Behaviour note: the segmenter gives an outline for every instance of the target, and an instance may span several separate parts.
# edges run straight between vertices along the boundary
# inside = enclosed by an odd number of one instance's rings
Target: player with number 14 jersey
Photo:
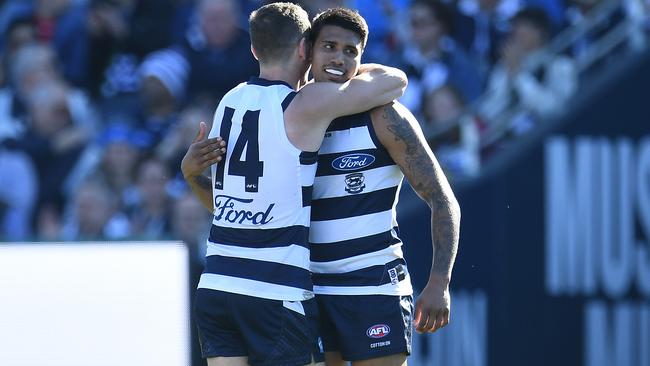
[[[221,136],[229,143],[226,158],[212,167],[214,216],[207,249],[206,265],[198,287],[278,300],[302,301],[313,297],[309,268],[308,230],[310,219],[310,201],[316,166],[317,153],[300,151],[286,137],[283,113],[296,93],[286,82],[252,78],[249,82],[240,84],[224,96],[216,112],[210,137]]]

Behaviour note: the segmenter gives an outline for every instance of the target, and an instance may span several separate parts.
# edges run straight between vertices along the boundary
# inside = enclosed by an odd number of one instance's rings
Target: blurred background
[[[650,366],[650,49],[650,1],[644,0],[307,0],[299,2],[313,15],[326,7],[345,6],[358,9],[370,25],[370,39],[362,60],[400,67],[409,75],[409,87],[401,100],[417,117],[431,147],[450,180],[462,208],[461,242],[452,282],[452,323],[440,333],[415,336],[411,365],[591,365]],[[199,120],[209,122],[222,94],[259,71],[249,49],[247,15],[268,0],[0,0],[0,240],[8,247],[44,248],[62,241],[82,251],[89,242],[112,242],[109,246],[130,247],[133,241],[155,243],[174,241],[183,243],[182,263],[169,270],[187,278],[187,303],[199,278],[211,217],[190,193],[180,174],[180,160],[197,132]],[[431,259],[429,209],[404,183],[398,208],[398,219],[411,274],[417,289],[425,286]],[[7,266],[0,267],[0,284],[9,285],[32,267]],[[190,322],[187,341],[192,366],[203,365]],[[3,304],[21,302],[0,292],[0,312],[9,311]],[[151,262],[142,260],[139,269],[149,271]],[[79,365],[103,364],[88,359]]]

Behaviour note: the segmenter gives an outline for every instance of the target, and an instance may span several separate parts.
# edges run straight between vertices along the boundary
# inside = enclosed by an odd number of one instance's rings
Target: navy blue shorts
[[[318,335],[318,311],[315,299],[293,302],[260,298],[213,290],[198,288],[196,295],[194,309],[203,358],[247,356],[249,364],[264,366],[298,366],[308,364],[314,359],[318,362],[324,361],[324,356]]]
[[[343,359],[349,361],[358,361],[398,354],[410,355],[411,351],[413,316],[413,296],[361,295],[352,296],[346,295],[316,295],[320,316],[320,329],[325,351],[337,351],[341,353]]]

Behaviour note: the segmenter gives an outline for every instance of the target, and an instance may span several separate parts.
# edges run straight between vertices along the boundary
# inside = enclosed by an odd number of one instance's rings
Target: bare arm
[[[181,168],[184,178],[195,195],[206,208],[213,213],[212,183],[210,177],[203,175],[204,171],[213,164],[218,163],[222,158],[223,153],[225,153],[225,142],[219,137],[208,139],[206,137],[206,124],[200,121],[200,128],[198,133],[182,160]]]
[[[460,219],[460,211],[458,203],[442,170],[426,141],[418,123],[412,114],[401,104],[395,102],[372,111],[373,125],[381,142],[402,171],[415,191],[431,208],[431,221],[433,256],[429,281],[416,303],[415,322],[417,331],[422,332],[434,331],[446,325],[449,321],[450,305],[449,284],[458,246]]]
[[[398,69],[377,64],[365,64],[360,67],[359,74],[345,83],[341,84],[330,82],[320,82],[308,84],[300,90],[288,110],[291,119],[312,125],[316,124],[327,126],[334,119],[338,117],[362,112],[387,103],[402,96],[407,85],[407,78],[404,72]]]
[[[194,194],[208,211],[212,213],[214,209],[212,198],[211,179],[204,175],[197,175],[199,176],[185,177],[186,182],[188,183],[191,189]]]

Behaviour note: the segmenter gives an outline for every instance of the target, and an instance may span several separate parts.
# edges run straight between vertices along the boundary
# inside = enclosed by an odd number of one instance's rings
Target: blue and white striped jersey
[[[329,127],[318,155],[318,166],[313,191],[310,235],[311,249],[311,267],[315,293],[329,295],[367,295],[372,294],[395,295],[412,295],[412,289],[398,234],[395,208],[403,176],[402,172],[379,141],[373,129],[370,113],[366,112],[336,119]]]
[[[312,283],[310,278],[308,233],[312,187],[316,170],[317,152],[302,152],[291,144],[286,135],[283,112],[296,94],[285,82],[252,78],[249,82],[240,84],[223,97],[216,111],[210,137],[221,136],[227,141],[227,152],[224,160],[212,167],[214,216],[207,248],[206,266],[199,283],[199,287],[276,300],[301,301],[313,297]]]

